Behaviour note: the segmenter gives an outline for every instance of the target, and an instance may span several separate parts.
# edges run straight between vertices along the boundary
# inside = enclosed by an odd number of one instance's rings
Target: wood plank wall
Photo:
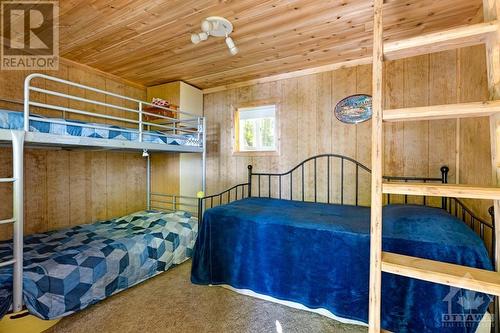
[[[243,87],[205,95],[204,108],[208,123],[208,139],[207,182],[208,193],[215,193],[237,183],[246,181],[247,165],[252,164],[255,171],[287,171],[305,158],[320,153],[337,153],[349,156],[370,166],[371,123],[367,122],[356,125],[349,125],[339,122],[331,110],[340,99],[355,93],[371,93],[371,64],[324,73]],[[460,166],[460,182],[482,184],[491,182],[488,118],[475,119],[408,122],[385,125],[384,139],[385,143],[384,173],[388,175],[407,176],[440,176],[440,166],[445,165],[450,166],[450,182],[455,182],[457,166]],[[388,62],[385,68],[385,108],[392,108],[486,100],[487,89],[484,47],[479,46]],[[238,104],[265,99],[277,99],[281,101],[280,108],[281,156],[232,156],[232,108]],[[369,175],[363,175],[360,186],[361,204],[369,204]],[[333,178],[330,195],[333,201],[339,201],[340,191],[338,178]],[[483,216],[487,216],[488,202],[474,202],[475,209]],[[344,196],[347,202],[354,200],[353,184],[346,184]],[[318,201],[326,201],[325,182],[318,182]],[[332,174],[338,177],[339,166],[332,166]],[[306,174],[307,182],[311,183],[313,179],[310,170]],[[306,199],[311,199],[312,192],[310,188],[306,193]],[[347,168],[346,173],[352,175],[355,169]],[[285,196],[289,195],[286,185],[283,189]],[[326,164],[317,168],[326,170]],[[263,178],[263,187],[267,188],[266,182]],[[300,200],[300,194],[293,195]],[[460,147],[459,155],[455,150]]]
[[[25,234],[29,234],[62,228],[120,216],[146,208],[146,163],[140,152],[125,152],[49,149],[34,149],[26,149],[25,160]],[[146,100],[146,87],[132,83],[102,72],[68,61],[62,61],[58,70],[46,74],[143,100]],[[178,154],[153,154],[153,190],[171,193],[178,193],[178,176],[175,172],[178,168],[172,168],[178,161]],[[0,75],[0,99],[23,100],[23,80],[30,72],[20,71],[2,71]],[[11,185],[0,185],[0,219],[12,217],[12,194]],[[78,102],[63,100],[54,98],[51,102],[61,105],[114,115],[125,116],[125,111],[106,109],[98,106],[82,105]],[[9,177],[12,173],[12,164],[11,149],[7,147],[0,147],[0,177]],[[135,107],[118,100],[89,92],[85,92],[71,87],[71,93],[84,97],[101,98],[107,102],[130,107]],[[0,227],[0,239],[11,238],[12,226],[6,225]],[[0,108],[14,110],[23,110],[21,105],[0,101]],[[50,116],[61,117],[60,112],[36,110],[36,112]],[[69,90],[57,84],[46,84],[53,89],[64,92]],[[72,119],[90,120],[85,116],[70,115]],[[92,119],[104,123],[114,123],[101,119]]]

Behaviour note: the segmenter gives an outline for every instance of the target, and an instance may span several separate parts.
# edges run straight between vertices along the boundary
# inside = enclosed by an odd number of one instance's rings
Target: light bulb
[[[143,149],[142,157],[149,157],[149,154],[147,149]]]
[[[229,49],[231,49],[235,47],[235,44],[231,37],[227,36],[229,37],[226,37],[225,41]]]
[[[191,40],[193,44],[197,44],[208,39],[209,35],[207,34],[209,33],[203,32],[199,33],[196,33],[191,35]]]
[[[203,41],[207,40],[209,36],[208,33],[204,32],[202,32],[198,34],[199,37],[201,41]]]
[[[194,44],[198,44],[201,40],[200,36],[198,35],[200,34],[191,34],[191,42]]]
[[[230,52],[232,55],[236,55],[239,51],[234,42],[232,38],[228,36],[225,40]]]
[[[201,26],[202,31],[207,33],[211,31],[214,27],[213,23],[207,20],[203,20]]]

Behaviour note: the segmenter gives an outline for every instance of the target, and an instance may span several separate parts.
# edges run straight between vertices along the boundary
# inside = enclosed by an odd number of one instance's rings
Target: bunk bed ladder
[[[13,312],[21,311],[22,307],[22,290],[23,286],[22,282],[23,276],[23,161],[24,139],[24,131],[11,130],[13,158],[13,173],[12,178],[0,178],[0,183],[12,183],[13,191],[13,214],[11,218],[0,220],[0,224],[13,224],[13,257],[11,260],[0,262],[0,267],[13,265]]]
[[[369,305],[369,333],[381,332],[381,282],[382,272],[389,273],[500,296],[499,254],[500,250],[499,241],[495,245],[496,272],[489,271],[382,251],[382,194],[425,195],[448,197],[484,199],[494,200],[494,221],[500,221],[500,157],[499,141],[500,131],[500,41],[499,34],[500,0],[483,0],[484,17],[486,22],[419,36],[395,42],[383,42],[383,0],[374,0],[373,51],[373,70],[372,167],[371,200],[370,288]],[[410,183],[383,183],[383,122],[394,121],[427,120],[471,117],[490,116],[490,124],[493,176],[493,187],[452,184]],[[383,110],[383,62],[415,55],[460,48],[485,43],[490,100],[483,102],[387,110]],[[496,227],[493,239],[500,239],[500,229]],[[500,323],[495,322],[496,329]],[[495,309],[496,316],[499,309]]]

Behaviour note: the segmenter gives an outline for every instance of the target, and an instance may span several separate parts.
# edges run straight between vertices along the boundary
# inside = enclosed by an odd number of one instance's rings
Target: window
[[[270,152],[277,151],[277,112],[275,104],[250,107],[242,107],[236,109],[235,124],[236,130],[235,132],[236,146],[235,152]]]

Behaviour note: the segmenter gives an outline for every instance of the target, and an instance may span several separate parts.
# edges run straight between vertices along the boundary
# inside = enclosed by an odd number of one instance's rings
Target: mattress
[[[169,213],[154,211],[141,211],[124,217],[47,233],[31,235],[24,238],[24,253],[23,300],[29,312],[43,319],[55,319],[75,312],[164,271],[175,265],[179,264],[191,257],[198,229],[197,219],[188,214],[180,211]],[[0,268],[0,314],[4,315],[12,303],[12,266]],[[12,256],[12,244],[8,242],[0,242],[0,261],[9,260]]]
[[[85,122],[77,120],[70,120],[59,118],[48,118],[34,114],[30,115],[40,119],[57,121],[62,123],[49,122],[38,120],[30,120],[30,131],[34,132],[55,134],[58,135],[67,135],[81,137],[110,139],[130,141],[139,141],[139,133],[133,129],[106,124]],[[174,145],[195,146],[200,146],[201,142],[196,135],[188,134],[178,135],[168,134],[158,131],[143,131],[143,142]],[[0,129],[23,129],[24,121],[24,113],[15,111],[0,110]]]
[[[370,209],[366,207],[313,203],[263,198],[248,198],[210,209],[205,212],[194,253],[191,280],[195,284],[227,285],[284,301],[299,303],[310,309],[325,309],[337,317],[368,323],[369,277]],[[474,332],[492,299],[487,295],[385,273],[382,278],[382,326],[390,332]],[[441,209],[410,205],[391,205],[384,207],[383,250],[391,252],[492,270],[492,265],[485,247],[480,238],[462,222]]]

